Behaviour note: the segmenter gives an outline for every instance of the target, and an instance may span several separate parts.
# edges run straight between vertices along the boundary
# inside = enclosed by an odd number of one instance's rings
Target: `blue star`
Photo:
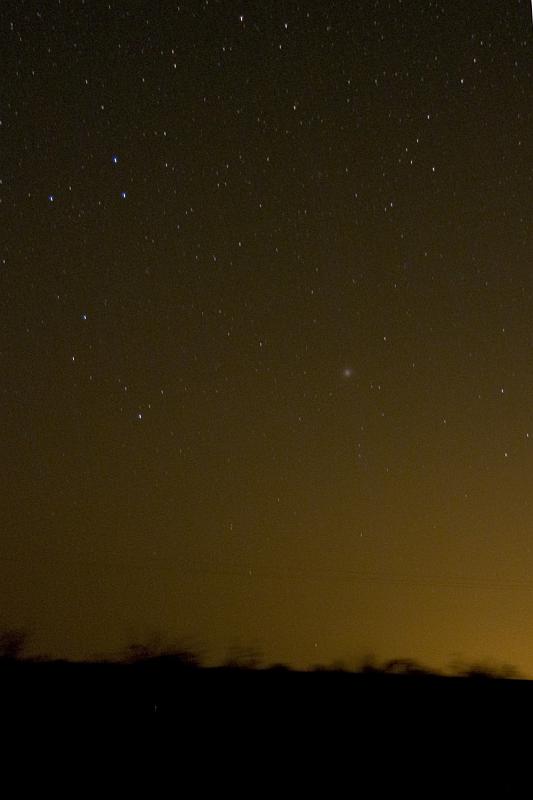
[[[122,199],[126,199],[127,195],[126,191],[122,191],[121,193],[121,197]]]
[[[112,157],[112,161],[114,164],[118,164],[118,157],[117,155],[113,155]]]

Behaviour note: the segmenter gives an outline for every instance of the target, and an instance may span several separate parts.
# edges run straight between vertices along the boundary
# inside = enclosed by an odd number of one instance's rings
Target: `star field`
[[[528,629],[533,613],[532,489],[533,376],[531,12],[526,0],[500,4],[395,0],[364,2],[105,2],[4,2],[0,6],[3,88],[0,109],[0,342],[3,487],[0,559],[2,620],[31,628],[38,649],[75,658],[114,650],[154,629],[200,641],[215,658],[234,642],[261,647],[267,659],[298,665],[365,655],[414,658],[442,667],[455,655],[506,660],[533,675]]]

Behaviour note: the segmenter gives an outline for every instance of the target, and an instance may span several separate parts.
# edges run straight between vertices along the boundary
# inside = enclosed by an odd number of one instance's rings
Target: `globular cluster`
[[[37,648],[70,657],[110,651],[147,630],[197,638],[214,657],[236,642],[261,647],[266,658],[300,665],[370,652],[386,658],[407,655],[437,666],[459,651],[467,658],[498,657],[533,670],[524,620],[533,615],[531,498],[533,370],[531,16],[526,0],[498,4],[395,0],[138,2],[4,0],[0,5],[0,46],[3,86],[0,114],[0,337],[3,488],[0,598],[6,621],[34,629]]]

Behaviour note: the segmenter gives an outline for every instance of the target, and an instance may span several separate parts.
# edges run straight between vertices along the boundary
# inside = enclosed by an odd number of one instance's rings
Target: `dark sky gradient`
[[[0,613],[5,624],[30,626],[37,649],[74,658],[114,650],[154,629],[198,641],[217,659],[233,643],[262,647],[266,658],[300,666],[374,652],[380,657],[410,656],[441,668],[453,658],[506,660],[533,676],[533,539],[532,26],[530,2],[395,0],[270,2],[2,1],[0,5],[0,331],[2,479],[0,566]]]

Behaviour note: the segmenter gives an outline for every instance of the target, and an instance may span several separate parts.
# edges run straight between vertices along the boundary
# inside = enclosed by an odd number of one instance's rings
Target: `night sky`
[[[506,661],[533,676],[533,434],[532,17],[527,0],[353,0],[243,1],[2,0],[0,7],[0,388],[1,456],[0,622],[32,630],[34,650],[76,659],[114,651],[153,632],[200,644],[216,661],[233,645],[262,649],[266,660],[301,666],[375,654],[378,658],[409,657],[443,668],[453,659]]]

